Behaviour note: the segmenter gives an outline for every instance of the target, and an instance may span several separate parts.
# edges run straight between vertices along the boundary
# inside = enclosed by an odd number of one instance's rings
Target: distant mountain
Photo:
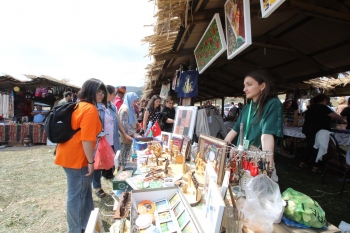
[[[143,87],[127,86],[126,87],[127,92],[134,92],[139,96],[137,97],[141,98],[143,94],[142,89]]]

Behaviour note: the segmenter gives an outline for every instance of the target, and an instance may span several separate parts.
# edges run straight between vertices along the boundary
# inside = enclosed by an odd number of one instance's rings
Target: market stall
[[[123,229],[127,232],[146,232],[152,230],[156,232],[254,232],[254,225],[249,225],[250,217],[258,214],[258,209],[265,207],[255,205],[252,215],[247,214],[243,200],[251,200],[250,193],[251,183],[263,184],[266,182],[274,187],[271,191],[276,195],[274,201],[263,195],[261,195],[260,204],[269,202],[266,208],[270,208],[274,205],[274,211],[265,212],[269,219],[264,220],[261,232],[299,232],[298,228],[291,227],[290,223],[281,222],[284,206],[282,197],[287,201],[288,197],[286,193],[281,194],[277,184],[269,178],[271,172],[267,169],[269,160],[267,152],[256,150],[242,150],[242,147],[228,147],[227,143],[219,139],[201,134],[199,144],[179,139],[179,135],[162,132],[159,138],[149,138],[133,139],[133,154],[134,162],[129,162],[124,171],[117,171],[113,182],[114,193],[119,197],[114,214],[115,223],[110,228]],[[319,224],[323,224],[321,229],[304,229],[305,232],[333,232],[338,229],[334,226],[326,223],[324,218],[321,222],[314,218]],[[234,150],[235,158],[226,159],[226,152],[230,148]],[[256,172],[254,168],[249,161],[257,161]],[[270,225],[271,231],[266,231],[265,225]],[[319,220],[324,215],[320,212]],[[190,159],[186,161],[188,153]],[[306,220],[308,215],[304,212]],[[288,200],[290,206],[292,200]]]
[[[39,105],[48,111],[54,104],[58,100],[62,98],[65,91],[77,92],[80,88],[69,83],[63,80],[58,80],[51,77],[43,75],[38,77],[31,75],[23,75],[14,77],[10,75],[0,73],[0,143],[23,143],[25,138],[32,143],[46,143],[46,137],[44,130],[43,123],[33,123],[33,117],[31,114],[35,108],[35,106]]]
[[[20,124],[18,124],[11,122],[7,124],[0,124],[0,143],[22,143],[26,140],[29,140],[29,142],[25,144],[34,143],[32,144],[39,143],[46,144],[47,140],[47,137],[44,130],[44,124],[42,123],[33,123],[27,122]]]

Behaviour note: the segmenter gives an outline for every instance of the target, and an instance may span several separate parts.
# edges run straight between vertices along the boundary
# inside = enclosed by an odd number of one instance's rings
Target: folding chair
[[[329,145],[327,153],[323,158],[327,160],[327,162],[324,170],[322,182],[324,182],[326,174],[326,173],[329,168],[337,171],[343,174],[341,192],[340,190],[340,195],[342,196],[344,189],[347,175],[350,174],[350,166],[346,162],[346,151],[340,148],[338,143],[333,134],[330,135]]]

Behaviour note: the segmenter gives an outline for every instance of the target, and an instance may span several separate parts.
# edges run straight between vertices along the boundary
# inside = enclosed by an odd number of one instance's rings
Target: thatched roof
[[[227,60],[227,53],[222,54],[199,78],[199,95],[195,101],[232,96],[243,96],[243,81],[245,74],[254,69],[268,69],[276,78],[280,91],[291,88],[307,88],[308,84],[303,83],[303,81],[319,77],[327,76],[350,70],[350,8],[350,0],[319,0],[315,1],[293,0],[286,1],[280,6],[267,18],[261,18],[260,0],[250,0],[250,14],[252,41],[251,45],[231,60]],[[194,49],[198,43],[215,13],[219,13],[224,29],[226,20],[224,12],[224,5],[227,0],[156,0],[158,11],[155,15],[154,35],[146,37],[143,42],[150,43],[149,56],[153,56],[154,62],[147,67],[145,95],[160,94],[161,84],[170,82],[174,76],[174,72],[183,64],[195,66]]]
[[[41,75],[39,76],[27,74],[21,75],[21,77],[14,77],[10,75],[2,73],[0,75],[0,85],[1,89],[11,89],[15,86],[24,87],[28,89],[29,88],[34,88],[38,86],[63,86],[68,87],[75,91],[78,91],[81,87],[72,84],[67,80],[65,79],[59,80],[50,76],[46,75]]]

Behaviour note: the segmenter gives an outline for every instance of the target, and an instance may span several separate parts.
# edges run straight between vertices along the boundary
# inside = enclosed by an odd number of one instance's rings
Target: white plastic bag
[[[246,199],[243,206],[242,211],[245,217],[245,225],[251,230],[255,232],[264,232],[268,233],[273,231],[273,223],[280,218],[283,210],[283,202],[278,184],[265,175],[258,175],[249,181],[249,182],[246,186],[245,193],[246,191]]]

